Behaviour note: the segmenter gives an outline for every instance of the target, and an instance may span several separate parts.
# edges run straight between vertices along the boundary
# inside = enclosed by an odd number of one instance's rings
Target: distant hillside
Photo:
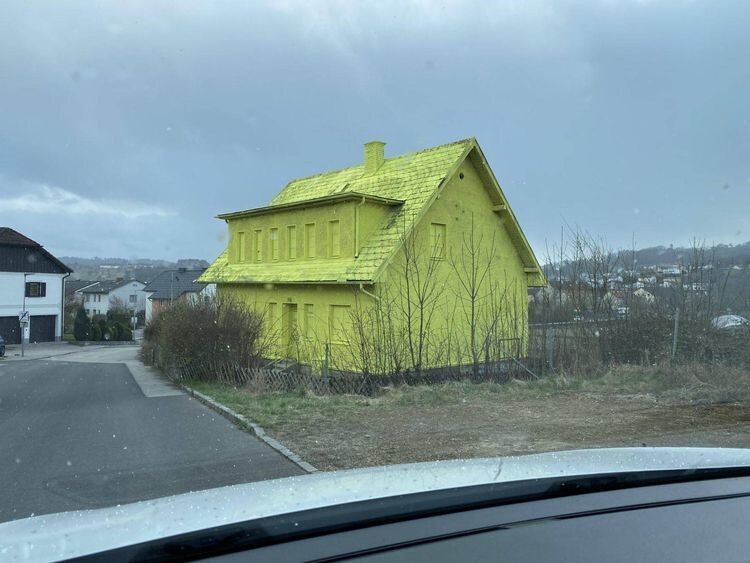
[[[105,258],[94,257],[90,258],[63,256],[59,258],[74,270],[71,279],[76,280],[87,280],[98,281],[124,279],[136,279],[147,282],[166,270],[179,268],[196,269],[206,268],[209,264],[203,259],[181,259],[174,262],[163,260],[141,259]]]
[[[682,247],[672,247],[657,246],[635,250],[636,263],[641,267],[652,267],[692,263],[695,252],[694,248]],[[734,245],[721,244],[714,246],[707,245],[703,247],[706,254],[705,259],[720,266],[745,265],[750,264],[750,242]],[[627,263],[632,259],[632,251],[620,251],[620,258]]]
[[[627,268],[632,264],[637,269],[643,269],[681,265],[688,265],[696,261],[713,264],[718,267],[745,266],[750,265],[750,241],[736,245],[722,244],[712,246],[696,244],[696,248],[687,247],[663,246],[650,247],[634,250],[621,250],[612,252],[612,258],[621,268]],[[562,262],[570,264],[574,259],[575,242],[569,241],[566,245],[566,254]],[[554,259],[546,265],[557,265],[560,260],[554,260],[555,256],[550,257]],[[584,254],[591,251],[592,247],[584,246]],[[696,260],[696,253],[703,254]]]

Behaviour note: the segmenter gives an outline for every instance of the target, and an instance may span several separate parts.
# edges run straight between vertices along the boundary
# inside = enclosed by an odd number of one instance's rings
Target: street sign
[[[23,323],[28,322],[29,318],[29,311],[19,311],[19,322]]]

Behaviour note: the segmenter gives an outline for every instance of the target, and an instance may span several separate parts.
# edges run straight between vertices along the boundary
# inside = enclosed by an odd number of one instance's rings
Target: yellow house
[[[333,368],[380,373],[449,365],[462,365],[524,355],[527,341],[527,287],[547,285],[542,270],[476,140],[472,138],[391,158],[384,158],[384,142],[365,143],[363,164],[290,181],[268,206],[218,215],[228,224],[229,246],[197,281],[216,284],[220,296],[231,296],[264,313],[270,355],[314,363],[326,357]]]

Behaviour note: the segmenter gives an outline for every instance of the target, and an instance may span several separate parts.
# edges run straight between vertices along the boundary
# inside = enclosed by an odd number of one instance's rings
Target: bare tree
[[[456,299],[461,303],[460,309],[468,329],[468,349],[471,358],[473,375],[478,377],[480,364],[486,344],[485,339],[480,337],[479,332],[480,319],[487,314],[487,301],[497,286],[492,283],[491,275],[496,259],[496,241],[494,232],[490,241],[485,242],[483,234],[477,233],[473,212],[470,219],[470,229],[462,238],[460,252],[452,253],[449,258],[455,281],[454,287]],[[493,331],[496,324],[496,319],[489,323]]]
[[[396,301],[400,309],[401,317],[406,328],[406,336],[411,369],[419,373],[428,362],[433,321],[435,317],[441,286],[439,277],[442,261],[439,256],[443,251],[442,247],[430,248],[426,242],[427,236],[421,236],[413,222],[409,225],[405,222],[400,237],[402,252],[402,260],[396,265],[395,276],[391,276],[391,281],[395,281],[399,297]],[[439,241],[438,244],[446,245],[446,241]]]

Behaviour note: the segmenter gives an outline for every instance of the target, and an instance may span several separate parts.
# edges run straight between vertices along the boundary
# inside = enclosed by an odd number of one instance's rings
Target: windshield
[[[750,445],[750,166],[749,15],[744,1],[475,2],[159,2],[6,2],[0,22],[0,497],[0,523],[75,510],[100,508],[293,476],[291,489],[316,497],[303,476],[372,466],[484,458],[611,447],[745,447]],[[356,481],[358,499],[386,487],[386,479]],[[499,481],[503,466],[492,461],[480,478]],[[273,500],[282,512],[290,497]]]

